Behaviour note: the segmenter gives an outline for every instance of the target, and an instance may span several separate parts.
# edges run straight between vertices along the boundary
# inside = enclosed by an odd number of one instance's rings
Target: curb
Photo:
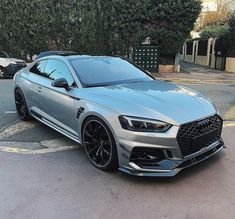
[[[235,127],[235,122],[225,122],[223,125],[224,129],[226,127]]]
[[[79,149],[81,147],[77,146],[67,146],[55,148],[50,148],[34,150],[28,149],[16,148],[10,147],[0,146],[0,152],[14,153],[30,155],[42,154],[58,152],[63,151]]]

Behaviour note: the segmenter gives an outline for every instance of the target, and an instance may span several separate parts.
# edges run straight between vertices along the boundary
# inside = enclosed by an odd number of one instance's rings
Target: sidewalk
[[[160,79],[174,81],[181,82],[204,83],[230,83],[235,84],[235,73],[230,73],[223,71],[218,70],[209,68],[203,66],[190,63],[182,62],[181,65],[181,73],[161,73],[155,74],[155,77]]]

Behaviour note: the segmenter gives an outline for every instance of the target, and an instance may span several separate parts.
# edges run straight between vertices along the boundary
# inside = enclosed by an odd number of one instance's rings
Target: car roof
[[[37,59],[42,58],[48,56],[53,56],[57,55],[62,56],[77,55],[78,55],[78,53],[74,51],[46,51],[39,53],[39,55],[35,58]]]
[[[42,59],[44,59],[42,60],[51,58],[49,59],[55,58],[71,60],[83,59],[92,58],[123,58],[118,56],[113,56],[97,55],[83,55],[79,54],[76,52],[69,52],[57,51],[59,52],[54,51],[49,53],[45,52],[43,52],[44,54],[40,57],[38,56],[35,60]]]

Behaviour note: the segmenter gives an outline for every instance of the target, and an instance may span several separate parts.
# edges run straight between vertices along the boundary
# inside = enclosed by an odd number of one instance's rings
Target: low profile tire
[[[107,125],[100,119],[96,117],[89,117],[85,122],[83,126],[82,135],[82,140],[85,151],[88,158],[93,165],[97,168],[103,170],[114,170],[118,168],[118,160],[116,144],[112,133]]]
[[[5,79],[7,74],[6,69],[2,67],[0,67],[0,79]]]
[[[31,120],[31,117],[28,110],[24,96],[22,91],[18,88],[15,91],[14,95],[15,97],[15,104],[17,112],[17,114],[20,119],[24,121],[28,121]]]

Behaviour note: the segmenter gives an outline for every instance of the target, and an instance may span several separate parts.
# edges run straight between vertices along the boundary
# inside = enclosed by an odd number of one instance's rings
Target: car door
[[[51,125],[71,136],[71,137],[78,138],[76,119],[74,108],[75,100],[75,93],[77,89],[74,79],[68,67],[63,61],[55,59],[48,59],[44,73],[44,80],[41,80],[41,84],[38,88],[38,92],[40,93],[40,107],[43,118],[45,120]],[[68,90],[63,88],[59,88],[52,86],[52,81],[60,78],[63,78],[67,80],[70,89]]]
[[[27,101],[27,105],[29,108],[30,112],[35,116],[39,114],[40,114],[41,106],[40,100],[41,98],[40,90],[41,92],[41,84],[44,79],[43,74],[44,76],[44,71],[46,66],[47,60],[37,61],[29,70],[29,73],[27,78],[29,81],[29,83],[25,83],[25,86],[28,86],[23,89],[25,89],[29,92],[25,92],[25,94]]]

